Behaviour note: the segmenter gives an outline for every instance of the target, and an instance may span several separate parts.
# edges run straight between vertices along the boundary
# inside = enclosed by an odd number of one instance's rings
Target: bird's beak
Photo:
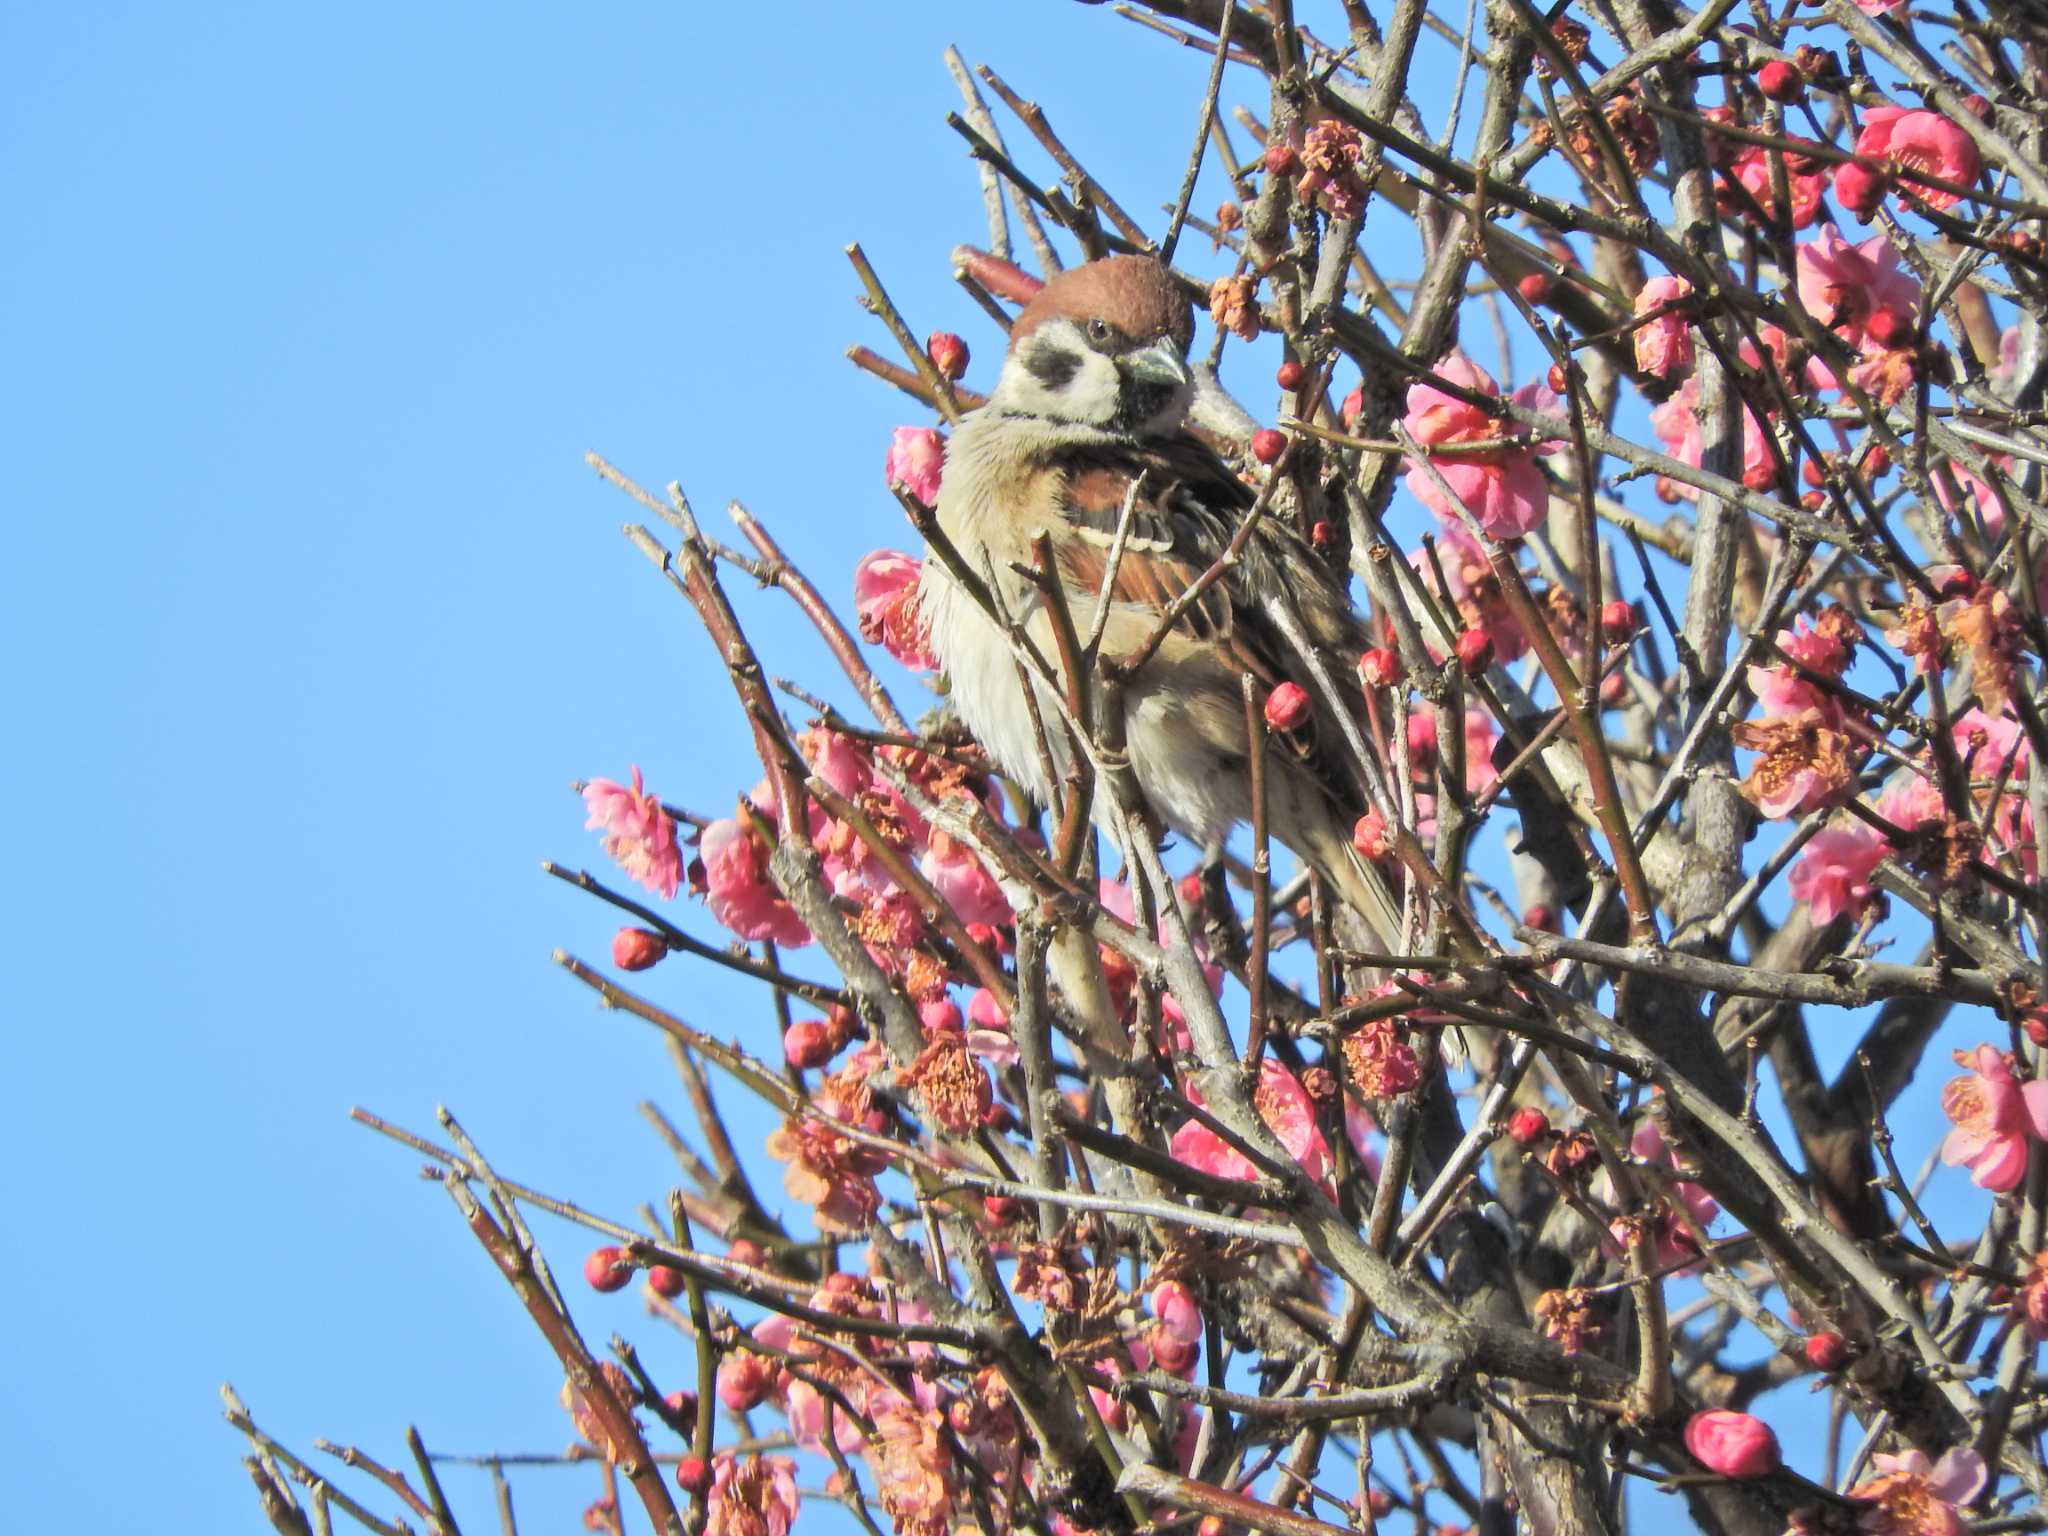
[[[1129,378],[1136,382],[1161,386],[1171,390],[1181,390],[1191,382],[1190,370],[1169,337],[1163,338],[1150,345],[1129,353],[1124,360]]]

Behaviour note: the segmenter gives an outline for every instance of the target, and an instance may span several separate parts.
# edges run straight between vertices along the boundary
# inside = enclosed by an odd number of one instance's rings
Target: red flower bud
[[[1820,488],[1824,485],[1826,472],[1820,459],[1808,457],[1802,461],[1801,470],[1802,479],[1809,487]]]
[[[1756,77],[1758,88],[1767,99],[1783,104],[1794,104],[1803,98],[1807,81],[1793,64],[1778,59],[1766,62],[1759,70]]]
[[[1401,668],[1398,656],[1392,649],[1382,647],[1366,651],[1360,659],[1359,670],[1365,685],[1375,688],[1384,688],[1393,684],[1401,676]]]
[[[1537,271],[1527,274],[1518,280],[1516,288],[1521,298],[1532,307],[1547,304],[1555,293],[1556,282],[1552,275],[1546,272]]]
[[[619,1291],[630,1282],[635,1267],[620,1247],[608,1246],[593,1250],[584,1261],[583,1272],[587,1282],[596,1290],[607,1293]]]
[[[1987,122],[1991,121],[1993,113],[1992,103],[1980,92],[1971,92],[1962,98],[1963,104],[1970,113],[1981,121]]]
[[[677,1466],[676,1481],[684,1492],[694,1497],[700,1497],[707,1494],[712,1485],[712,1473],[706,1462],[701,1457],[689,1456],[682,1459]]]
[[[1264,717],[1269,728],[1282,732],[1292,731],[1307,723],[1313,714],[1313,704],[1307,692],[1300,685],[1290,682],[1283,682],[1271,691],[1265,702]]]
[[[1268,145],[1263,157],[1264,168],[1271,174],[1278,176],[1291,176],[1300,169],[1300,159],[1298,151],[1288,144],[1283,142]]]
[[[1255,432],[1251,439],[1250,446],[1252,454],[1260,463],[1270,465],[1276,462],[1285,450],[1287,440],[1284,434],[1275,429],[1265,428]]]
[[[647,1279],[650,1286],[659,1296],[672,1299],[681,1294],[685,1288],[685,1277],[681,1271],[665,1265],[655,1265],[648,1268]]]
[[[1014,1197],[992,1194],[984,1197],[983,1202],[984,1215],[992,1225],[1005,1226],[1018,1219],[1023,1213],[1022,1202]]]
[[[966,372],[970,355],[967,343],[957,334],[945,331],[934,331],[927,339],[926,350],[937,371],[949,381],[959,381]]]
[[[1366,1501],[1369,1512],[1376,1519],[1385,1518],[1391,1514],[1395,1507],[1394,1497],[1388,1490],[1381,1488],[1372,1488],[1369,1493]]]
[[[1230,1529],[1229,1525],[1219,1516],[1213,1514],[1203,1517],[1197,1528],[1197,1536],[1226,1536]]]
[[[1557,915],[1553,909],[1545,904],[1537,903],[1526,908],[1522,915],[1522,924],[1529,928],[1549,932],[1558,932]]]
[[[1493,660],[1494,650],[1492,639],[1484,629],[1473,627],[1460,632],[1455,647],[1458,661],[1468,676],[1476,676],[1484,672]]]
[[[1903,346],[1911,340],[1914,328],[1911,319],[1893,309],[1877,308],[1872,311],[1865,321],[1865,332],[1882,347],[1891,348]]]
[[[789,1065],[800,1070],[808,1070],[824,1067],[836,1052],[828,1027],[819,1019],[803,1019],[790,1025],[783,1038],[785,1057]]]
[[[1800,498],[1800,506],[1810,512],[1820,512],[1827,506],[1827,498],[1824,492],[1817,490],[1804,492]]]
[[[1298,361],[1289,358],[1281,364],[1276,373],[1276,380],[1280,388],[1291,391],[1299,388],[1306,375],[1305,366]]]
[[[1872,442],[1865,450],[1858,462],[1858,472],[1866,478],[1874,480],[1887,472],[1891,466],[1891,458],[1887,447],[1881,443]]]
[[[1178,1375],[1192,1368],[1199,1356],[1199,1343],[1182,1340],[1163,1328],[1153,1328],[1147,1338],[1156,1366],[1169,1373]]]
[[[612,956],[615,964],[622,970],[637,972],[650,968],[661,960],[667,952],[666,942],[660,935],[644,928],[624,927],[616,933],[612,942]]]
[[[687,1390],[677,1390],[666,1395],[665,1403],[671,1414],[685,1422],[694,1422],[698,1409],[698,1399],[694,1392]]]
[[[1347,431],[1354,429],[1363,409],[1363,394],[1361,386],[1355,388],[1343,398],[1340,408],[1340,421]]]
[[[1633,605],[1626,600],[1617,598],[1604,603],[1601,613],[1601,630],[1606,639],[1617,642],[1630,638],[1637,629],[1637,616]]]
[[[1555,394],[1562,395],[1566,393],[1569,380],[1565,368],[1560,364],[1553,363],[1549,368],[1546,378],[1547,387]]]
[[[732,1263],[754,1268],[764,1267],[767,1257],[766,1252],[757,1242],[741,1237],[730,1244],[726,1256]]]
[[[1808,1364],[1818,1371],[1831,1373],[1841,1368],[1849,1358],[1849,1345],[1843,1335],[1833,1331],[1825,1331],[1808,1336],[1803,1345],[1803,1354]]]
[[[1327,519],[1318,519],[1312,524],[1309,537],[1311,545],[1319,550],[1326,549],[1333,543],[1335,536],[1333,524]]]
[[[1366,812],[1356,823],[1352,835],[1353,846],[1366,857],[1375,859],[1384,857],[1391,847],[1386,820],[1377,809]]]
[[[1684,1438],[1688,1451],[1710,1470],[1732,1479],[1756,1478],[1774,1471],[1780,1463],[1779,1445],[1770,1427],[1751,1415],[1731,1410],[1708,1410],[1694,1414],[1685,1427]]]
[[[1547,1135],[1550,1128],[1548,1119],[1542,1110],[1531,1106],[1525,1106],[1515,1110],[1507,1121],[1506,1130],[1509,1137],[1516,1145],[1526,1147],[1539,1141]]]

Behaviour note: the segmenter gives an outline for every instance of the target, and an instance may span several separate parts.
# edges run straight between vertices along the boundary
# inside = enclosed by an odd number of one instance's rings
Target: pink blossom
[[[1752,665],[1747,670],[1747,681],[1764,718],[1776,718],[1794,716],[1805,710],[1814,710],[1833,722],[1840,719],[1839,705],[1816,684],[1804,678],[1793,667]]]
[[[1482,795],[1490,791],[1498,781],[1498,773],[1492,763],[1492,752],[1499,735],[1489,711],[1475,705],[1468,705],[1463,720],[1465,759],[1465,785],[1468,795]],[[1408,737],[1411,766],[1417,774],[1433,776],[1438,748],[1435,714],[1427,710],[1417,710],[1408,716]]]
[[[1488,534],[1499,539],[1519,537],[1542,525],[1548,514],[1548,488],[1536,461],[1543,445],[1498,448],[1478,454],[1430,457],[1445,484]],[[1404,426],[1422,448],[1498,439],[1514,431],[1513,424],[1424,381],[1409,386]],[[1438,487],[1436,478],[1411,454],[1405,482],[1409,490],[1447,526],[1459,523],[1458,511]],[[1453,353],[1438,366],[1439,377],[1479,394],[1498,396],[1501,388],[1491,376],[1460,354]],[[1539,382],[1517,392],[1513,402],[1534,410],[1555,411],[1557,399]]]
[[[1874,1505],[1858,1522],[1864,1530],[1896,1536],[1963,1536],[1968,1527],[1961,1510],[1978,1498],[1987,1480],[1987,1468],[1977,1452],[1962,1446],[1945,1451],[1939,1461],[1930,1464],[1925,1454],[1916,1450],[1896,1454],[1878,1453],[1871,1458],[1876,1474],[1848,1491],[1848,1499]]]
[[[633,879],[667,899],[675,896],[681,880],[682,862],[673,821],[655,797],[644,792],[641,771],[635,765],[631,770],[631,788],[608,779],[592,779],[583,790],[589,815],[585,827],[604,830],[603,847]]]
[[[885,475],[890,486],[907,492],[929,507],[936,504],[940,489],[946,443],[944,435],[932,428],[900,426],[895,428],[885,460]]]
[[[1702,463],[1702,435],[1697,413],[1699,394],[1697,375],[1688,375],[1677,391],[1651,412],[1651,425],[1670,456],[1695,467]],[[1744,409],[1744,461],[1742,479],[1747,486],[1760,479],[1766,488],[1776,476],[1776,462],[1771,453],[1763,422],[1753,409]],[[1683,499],[1697,499],[1697,488],[1674,481],[1672,490]]]
[[[1850,346],[1866,346],[1866,326],[1881,311],[1909,324],[1919,305],[1919,285],[1899,266],[1898,253],[1882,231],[1855,245],[1848,244],[1833,225],[1827,225],[1814,237],[1796,248],[1797,291],[1801,303],[1816,320],[1837,332]]]
[[[1665,1204],[1649,1222],[1653,1263],[1660,1268],[1671,1268],[1699,1258],[1700,1248],[1694,1229],[1704,1233],[1721,1213],[1717,1202],[1698,1184],[1680,1179],[1670,1181],[1669,1191],[1684,1213]],[[1630,1151],[1641,1161],[1676,1169],[1679,1163],[1654,1121],[1644,1121],[1631,1137]],[[1617,1252],[1627,1249],[1629,1217],[1623,1217],[1610,1228],[1610,1247]],[[1601,1196],[1611,1202],[1615,1197],[1612,1185],[1603,1173],[1600,1184]]]
[[[1854,5],[1866,15],[1875,16],[1887,13],[1897,9],[1904,4],[1906,0],[1853,0]]]
[[[1890,106],[1868,109],[1855,145],[1857,155],[1892,161],[1903,167],[1962,185],[1974,183],[1981,171],[1981,157],[1975,143],[1963,129],[1937,111]],[[1959,199],[1957,194],[1911,181],[1907,183],[1913,194],[1937,209],[1951,208]]]
[[[1660,379],[1672,373],[1692,366],[1694,347],[1689,319],[1682,311],[1671,311],[1637,327],[1634,337],[1634,350],[1638,368]],[[1634,309],[1638,317],[1688,296],[1694,291],[1689,281],[1672,275],[1662,275],[1648,279],[1635,296]]]
[[[943,831],[933,828],[924,854],[919,861],[920,870],[963,922],[1004,926],[1014,921],[1014,915],[999,886],[972,851]]]
[[[1483,629],[1494,647],[1495,658],[1505,664],[1520,658],[1528,649],[1528,638],[1507,602],[1487,556],[1461,521],[1440,523],[1436,566],[1430,564],[1426,550],[1418,548],[1408,558],[1420,578],[1434,591],[1436,568],[1440,568],[1460,618],[1470,627]]]
[[[708,1536],[788,1536],[801,1502],[795,1479],[795,1463],[788,1458],[751,1456],[741,1460],[726,1452],[714,1457],[714,1479],[708,1502]]]
[[[1859,919],[1874,893],[1870,875],[1887,850],[1883,839],[1873,830],[1859,823],[1848,827],[1824,829],[1808,842],[1792,869],[1788,884],[1794,900],[1808,905],[1815,925],[1825,925],[1841,914]]]
[[[2002,1194],[2016,1187],[2026,1173],[2029,1139],[2048,1139],[2048,1081],[2021,1082],[2014,1076],[2008,1055],[1985,1043],[1970,1054],[1956,1053],[1957,1064],[1969,1068],[1968,1074],[1951,1080],[1943,1090],[1942,1108],[1954,1125],[1941,1146],[1941,1160],[1949,1166],[1968,1165],[1976,1185]]]
[[[1253,1095],[1255,1105],[1266,1125],[1310,1178],[1327,1186],[1333,1166],[1329,1147],[1315,1121],[1314,1105],[1298,1078],[1270,1057],[1262,1062],[1260,1081]],[[1219,1177],[1246,1180],[1264,1177],[1256,1166],[1199,1120],[1190,1119],[1171,1137],[1170,1152],[1176,1160]],[[1191,1081],[1184,1089],[1190,1101],[1200,1107],[1205,1102]]]
[[[1980,707],[1974,706],[1952,721],[1951,734],[1959,756],[1968,762],[1972,779],[1995,782],[2004,775],[2008,758],[2013,758],[2013,773],[2023,777],[2030,760],[2030,748],[2018,720],[2003,716],[1990,716]]]
[[[1688,1451],[1707,1468],[1728,1478],[1743,1479],[1765,1476],[1781,1464],[1777,1438],[1769,1426],[1753,1416],[1733,1410],[1717,1409],[1695,1413],[1685,1426],[1684,1437]]]
[[[709,907],[717,920],[737,936],[750,941],[767,939],[792,948],[810,943],[811,935],[767,873],[770,851],[765,839],[744,816],[715,821],[704,828],[700,848],[706,871]]]
[[[858,625],[863,638],[872,644],[882,644],[902,665],[921,672],[936,671],[939,663],[930,648],[929,631],[919,607],[919,590],[922,562],[898,551],[881,549],[864,556],[854,570],[854,594]]]

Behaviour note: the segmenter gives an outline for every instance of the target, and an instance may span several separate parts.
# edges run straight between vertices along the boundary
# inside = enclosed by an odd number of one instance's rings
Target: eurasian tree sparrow
[[[1184,425],[1193,398],[1191,306],[1162,265],[1148,257],[1119,255],[1055,275],[1015,319],[1001,375],[985,407],[962,418],[948,445],[937,509],[940,530],[1057,668],[1053,625],[1039,590],[1012,565],[1031,566],[1035,535],[1047,531],[1074,625],[1087,635],[1128,498],[1133,498],[1126,544],[1115,566],[1100,654],[1109,659],[1136,653],[1177,598],[1222,554],[1256,494]],[[1332,656],[1324,675],[1346,678],[1369,640],[1338,575],[1279,517],[1262,517],[1232,565],[1189,609],[1123,690],[1127,753],[1151,815],[1217,859],[1232,828],[1250,817],[1247,733],[1240,679],[1251,674],[1262,695],[1291,680],[1325,703],[1310,726],[1268,750],[1268,823],[1272,834],[1319,872],[1390,948],[1400,944],[1400,912],[1375,869],[1351,846],[1350,829],[1365,809],[1328,704],[1288,637],[1283,611],[1298,616],[1293,634]],[[936,557],[925,561],[920,601],[959,716],[1004,772],[1046,806],[1053,803],[1008,638]],[[1065,775],[1071,750],[1052,691],[1034,683],[1056,772]],[[1359,699],[1335,701],[1356,716]]]

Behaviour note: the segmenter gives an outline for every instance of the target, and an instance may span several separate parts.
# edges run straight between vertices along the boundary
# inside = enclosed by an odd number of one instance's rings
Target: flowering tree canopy
[[[2048,1332],[2047,728],[2041,706],[2048,439],[2048,21],[2030,5],[1596,3],[1136,0],[1122,17],[1214,62],[1183,123],[1147,125],[1179,196],[1155,215],[1128,212],[1038,105],[953,58],[987,231],[943,260],[987,319],[982,335],[920,334],[855,246],[856,274],[902,356],[850,355],[910,402],[866,489],[883,545],[852,570],[818,575],[739,508],[739,547],[596,459],[649,516],[627,532],[713,642],[705,670],[760,759],[757,783],[671,784],[593,777],[582,792],[607,870],[549,870],[628,915],[605,971],[563,954],[569,973],[667,1038],[698,1127],[668,1135],[692,1181],[637,1223],[508,1181],[448,1116],[432,1137],[360,1117],[419,1151],[558,1359],[575,1451],[603,1476],[588,1528],[779,1536],[835,1503],[873,1535],[1154,1530],[1620,1532],[1628,1517],[1734,1535],[2039,1529],[2048,1515],[2038,1343]],[[1047,557],[1016,572],[1051,618],[1043,647],[936,520],[952,432],[985,399],[1011,318],[1064,265],[1149,253],[1212,324],[1195,342],[1192,428],[1244,484],[1241,536],[1165,604],[1150,645],[1110,655],[1098,604],[1071,609]],[[1163,836],[1122,747],[1123,691],[1264,524],[1283,528],[1350,587],[1373,644],[1302,683],[1244,680],[1250,827],[1214,858]],[[1312,735],[1348,732],[1359,804],[1349,846],[1396,896],[1398,944],[1273,850],[1267,797]],[[1010,639],[1051,804],[1006,777],[953,711],[924,599],[935,561]],[[229,1401],[275,1527],[462,1528],[428,1453],[344,1497]],[[595,1295],[632,1286],[695,1350],[691,1381],[660,1382],[627,1341],[592,1346]],[[787,683],[749,637],[747,603],[794,603],[844,676]],[[690,966],[722,966],[762,986],[762,1023],[710,1034],[677,1017]],[[591,1229],[580,1285],[559,1284],[521,1212],[536,1208]],[[759,1106],[751,1140],[724,1118],[706,1070]],[[1191,206],[1204,177],[1229,193],[1208,219]]]

